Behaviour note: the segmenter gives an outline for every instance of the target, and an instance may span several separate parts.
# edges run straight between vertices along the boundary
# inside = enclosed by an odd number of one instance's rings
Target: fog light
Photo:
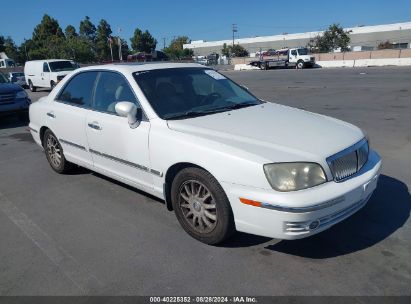
[[[320,221],[318,220],[311,222],[308,227],[310,230],[315,230],[320,225]]]

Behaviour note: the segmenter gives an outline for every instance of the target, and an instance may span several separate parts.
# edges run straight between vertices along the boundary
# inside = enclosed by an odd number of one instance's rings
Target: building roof
[[[235,39],[235,42],[240,44],[259,43],[267,42],[288,40],[299,39],[310,39],[315,37],[318,35],[324,33],[321,31],[315,31],[311,32],[289,34],[285,34],[269,36],[261,36],[250,38],[243,38]],[[365,26],[361,26],[343,29],[346,31],[351,31],[350,35],[361,34],[384,32],[399,30],[411,30],[411,22],[405,22],[401,23],[389,24],[383,25]],[[189,44],[184,44],[184,48],[211,47],[220,46],[225,43],[229,46],[232,42],[232,40],[209,41],[197,40],[198,41],[193,41]]]

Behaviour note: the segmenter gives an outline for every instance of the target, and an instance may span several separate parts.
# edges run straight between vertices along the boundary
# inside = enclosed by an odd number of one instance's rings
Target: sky
[[[323,30],[332,23],[339,23],[346,28],[359,25],[376,25],[411,21],[411,0],[367,0],[311,1],[241,0],[227,0],[223,1],[209,0],[198,1],[176,0],[172,1],[158,0],[153,1],[147,0],[96,1],[78,0],[63,1],[39,0],[7,1],[7,11],[16,13],[1,14],[0,21],[0,35],[11,36],[18,45],[25,39],[31,38],[34,27],[40,22],[43,15],[48,14],[57,20],[64,31],[65,27],[70,24],[75,26],[78,31],[80,21],[86,16],[90,16],[92,22],[97,25],[100,19],[106,19],[111,26],[114,34],[118,35],[118,28],[122,29],[120,35],[129,42],[136,27],[149,30],[157,40],[159,49],[163,47],[164,37],[167,45],[176,36],[185,35],[194,40],[205,40],[209,41],[227,39],[232,37],[232,23],[237,24],[238,31],[235,36],[239,38]]]

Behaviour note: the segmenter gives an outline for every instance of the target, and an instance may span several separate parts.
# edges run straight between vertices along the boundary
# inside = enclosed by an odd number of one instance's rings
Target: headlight
[[[17,91],[16,98],[27,98],[28,95],[27,94],[25,91],[19,91],[18,93]]]
[[[312,187],[326,182],[326,177],[324,171],[320,165],[315,163],[276,163],[274,164],[268,164],[264,165],[264,172],[272,188],[278,191],[283,191],[283,192],[300,190]]]

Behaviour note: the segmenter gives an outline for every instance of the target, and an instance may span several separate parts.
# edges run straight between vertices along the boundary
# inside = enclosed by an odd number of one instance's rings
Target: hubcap
[[[55,167],[59,167],[61,163],[61,158],[62,158],[60,145],[59,144],[57,140],[54,136],[49,136],[47,139],[46,147],[48,156],[49,156],[50,161],[54,168]]]
[[[183,183],[179,191],[179,206],[188,224],[197,231],[201,233],[207,233],[213,230],[217,223],[217,208],[213,197],[207,187],[203,184],[195,180],[190,180]]]

